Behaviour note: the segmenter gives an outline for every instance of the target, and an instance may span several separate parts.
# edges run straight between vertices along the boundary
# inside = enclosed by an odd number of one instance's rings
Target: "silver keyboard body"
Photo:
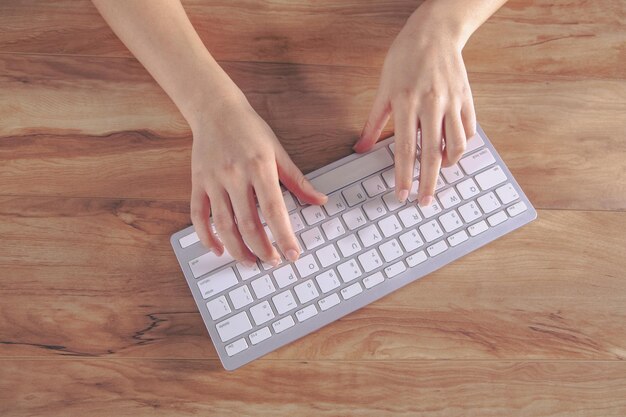
[[[471,149],[461,158],[489,156],[487,165],[468,175],[464,169],[459,180],[441,175],[444,182],[436,192],[436,202],[441,211],[428,217],[418,208],[420,221],[408,228],[400,218],[401,231],[387,237],[377,225],[379,241],[366,247],[358,232],[394,214],[398,220],[400,212],[410,206],[418,207],[415,201],[389,211],[373,221],[368,219],[356,229],[350,229],[342,217],[345,213],[394,191],[390,186],[380,195],[370,197],[365,193],[365,200],[350,207],[345,198],[341,199],[345,209],[331,217],[324,211],[325,218],[318,223],[310,225],[303,221],[304,228],[296,232],[303,250],[300,260],[311,253],[317,266],[315,273],[304,278],[295,264],[284,261],[275,268],[266,269],[259,263],[257,276],[243,277],[233,260],[211,271],[199,271],[199,257],[212,255],[198,242],[192,225],[172,235],[171,244],[223,366],[230,371],[275,350],[387,295],[535,219],[537,213],[480,127]],[[385,148],[392,160],[393,137],[379,142],[368,154],[353,154],[308,174],[308,178],[325,192],[333,188],[333,180],[343,181],[337,194],[352,187],[354,183],[344,186],[347,171],[335,171],[343,166]],[[302,234],[323,224],[333,218],[340,218],[344,234],[330,239],[321,231],[323,244],[311,250],[306,249]],[[354,234],[361,248],[358,253],[345,257],[337,242]],[[341,259],[326,267],[321,266],[333,261],[319,259],[315,252],[331,244]],[[274,273],[285,265],[292,265],[296,276],[287,284],[283,279],[280,286]],[[356,261],[355,276],[345,282],[337,267],[349,261]],[[477,194],[464,199],[459,185],[471,177],[477,183],[477,176],[485,187],[463,187],[466,196],[470,189]],[[378,258],[380,265],[373,270],[371,264],[365,268],[358,257],[366,253]],[[418,230],[417,247],[411,242],[409,252],[400,236]],[[382,244],[403,254],[389,262],[381,249]],[[460,202],[449,201],[445,209],[439,197],[442,192],[460,197]],[[323,290],[317,278],[323,274],[327,278],[334,275],[334,288],[330,289],[326,279]],[[359,183],[388,171],[394,166],[388,166],[355,181]],[[444,221],[448,222],[457,218],[462,225],[450,231],[442,225]],[[241,299],[234,305],[235,289],[238,295],[247,294],[249,304],[242,306]],[[267,311],[267,321],[257,325],[256,319],[262,307]],[[295,207],[290,213],[300,213],[304,207],[294,199]],[[438,237],[433,237],[429,230],[431,226],[438,229]],[[257,297],[258,282],[267,284]],[[295,287],[306,282],[304,302],[300,301],[304,286]],[[349,171],[362,175],[355,163]],[[468,209],[471,202],[478,209],[470,213]],[[469,172],[477,169],[466,160]],[[496,173],[497,180],[488,179],[491,172]],[[466,222],[461,207],[466,206],[463,211],[471,220]],[[219,278],[226,272],[229,279]],[[211,280],[216,274],[221,281]]]

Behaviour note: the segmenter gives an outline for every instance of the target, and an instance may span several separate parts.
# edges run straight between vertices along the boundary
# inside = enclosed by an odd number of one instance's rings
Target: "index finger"
[[[396,197],[401,202],[406,201],[413,182],[413,173],[416,157],[417,112],[409,105],[402,105],[394,109],[395,134],[396,138],[395,153],[395,163]]]
[[[297,260],[300,252],[300,247],[291,226],[277,175],[273,174],[268,177],[259,178],[253,185],[261,211],[269,228],[281,251],[289,261],[293,261]]]

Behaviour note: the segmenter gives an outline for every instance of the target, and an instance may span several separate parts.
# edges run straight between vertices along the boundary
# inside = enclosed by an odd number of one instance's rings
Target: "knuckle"
[[[238,220],[237,225],[240,232],[245,235],[250,235],[256,233],[260,229],[258,224],[253,218],[249,217],[245,217]]]
[[[190,216],[193,224],[200,224],[204,223],[204,219],[203,212],[199,207],[196,207],[192,205],[190,211]]]
[[[230,216],[226,216],[218,215],[219,216],[214,216],[213,221],[216,229],[222,234],[229,233],[233,231],[234,227],[234,221]]]
[[[416,148],[416,144],[414,140],[409,139],[407,140],[400,141],[396,143],[396,148],[400,153],[401,156],[410,156],[415,153]]]
[[[281,201],[271,201],[267,202],[262,211],[266,219],[273,220],[277,220],[281,218],[283,214],[284,210],[284,203]]]

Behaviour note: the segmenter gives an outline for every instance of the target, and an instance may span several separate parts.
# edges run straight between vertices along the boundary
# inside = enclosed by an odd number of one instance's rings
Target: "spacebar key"
[[[393,164],[393,160],[385,146],[377,150],[320,175],[310,180],[314,187],[321,192],[327,194],[331,193],[364,178]]]

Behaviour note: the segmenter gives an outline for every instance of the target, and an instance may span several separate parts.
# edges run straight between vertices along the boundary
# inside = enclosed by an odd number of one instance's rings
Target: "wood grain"
[[[558,417],[585,416],[622,417],[626,406],[626,364],[622,362],[482,362],[468,361],[436,362],[402,361],[337,363],[332,361],[309,362],[263,361],[252,363],[238,372],[226,373],[217,361],[163,360],[1,360],[2,369],[12,375],[12,383],[0,379],[0,413],[8,417],[40,415],[55,416],[81,415],[110,416],[113,410],[116,416],[228,415],[247,416],[384,416],[497,417],[504,415]]]
[[[292,63],[344,65],[379,68],[390,44],[412,11],[421,3],[414,0],[389,0],[372,2],[367,0],[334,1],[324,0],[314,2],[277,0],[261,2],[242,0],[188,0],[183,2],[191,19],[210,51],[221,61],[284,62]],[[475,34],[465,50],[467,64],[471,71],[534,74],[573,75],[621,79],[625,78],[626,52],[623,33],[626,26],[626,4],[621,0],[588,1],[584,0],[511,0]],[[0,3],[1,52],[114,56],[130,56],[128,52],[106,25],[89,1],[65,0],[50,2],[27,0],[18,2],[12,1]]]
[[[626,294],[622,264],[613,261],[621,257],[626,246],[626,213],[542,210],[536,222],[481,249],[427,277],[334,324],[268,356],[272,358],[309,360],[406,359],[626,359]],[[63,198],[0,198],[0,218],[5,219],[0,244],[0,272],[7,277],[0,285],[5,303],[0,308],[0,357],[61,356],[215,358],[215,353],[169,247],[168,236],[188,223],[187,203]]]
[[[8,93],[0,97],[0,113],[6,116],[0,123],[0,176],[5,194],[188,200],[190,191],[189,168],[191,136],[186,124],[169,100],[136,61],[125,59],[0,55],[0,90]],[[626,206],[626,141],[621,137],[626,127],[626,80],[594,80],[477,73],[471,77],[479,120],[534,203],[541,208],[604,209],[624,210]],[[367,116],[377,87],[378,77],[371,69],[258,63],[234,63],[226,65],[227,70],[246,94],[261,116],[267,120],[301,169],[307,172],[348,154]]]
[[[626,2],[622,0],[511,0],[475,34],[464,51],[480,122],[540,213],[537,221],[350,315],[235,372],[223,371],[169,245],[169,234],[189,224],[189,166],[191,133],[175,107],[105,24],[88,0],[3,0],[0,7],[0,416],[236,416],[619,417],[626,415],[626,257]],[[183,0],[203,40],[306,173],[349,153],[370,108],[387,48],[418,1],[318,0]]]

